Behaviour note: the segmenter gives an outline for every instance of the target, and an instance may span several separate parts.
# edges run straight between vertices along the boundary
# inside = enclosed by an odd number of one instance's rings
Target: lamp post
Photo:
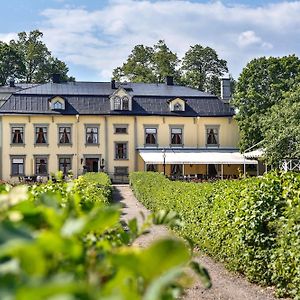
[[[165,162],[166,156],[166,151],[164,147],[162,151],[163,157],[163,167],[164,175],[166,175],[165,168],[165,164],[166,166]]]

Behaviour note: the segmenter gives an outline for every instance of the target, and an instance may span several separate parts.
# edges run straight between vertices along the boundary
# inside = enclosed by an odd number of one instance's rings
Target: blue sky
[[[220,57],[227,60],[230,72],[236,79],[248,61],[255,57],[264,56],[279,56],[293,54],[300,56],[300,1],[283,1],[277,0],[267,1],[233,0],[213,1],[179,0],[147,0],[143,1],[125,0],[91,0],[87,1],[77,0],[10,0],[1,2],[1,10],[8,13],[1,14],[0,23],[0,40],[8,41],[21,31],[29,31],[37,28],[44,32],[44,40],[53,54],[67,63],[70,69],[69,74],[75,76],[77,80],[96,81],[110,80],[112,69],[122,64],[126,59],[134,45],[141,44],[152,45],[160,39],[164,39],[170,48],[181,57],[188,50],[189,46],[197,43],[216,49]]]

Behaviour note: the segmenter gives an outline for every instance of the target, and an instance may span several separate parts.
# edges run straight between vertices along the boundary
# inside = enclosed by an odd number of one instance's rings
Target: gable
[[[182,98],[177,97],[177,98],[172,99],[168,101],[169,105],[170,111],[176,112],[177,111],[185,111],[185,108],[186,100],[185,100]]]

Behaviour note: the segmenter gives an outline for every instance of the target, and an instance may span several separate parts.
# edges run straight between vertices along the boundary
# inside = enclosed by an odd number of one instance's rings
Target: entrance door
[[[86,158],[85,161],[86,171],[89,172],[98,172],[99,170],[99,158]]]
[[[216,165],[212,164],[209,164],[208,167],[208,176],[211,177],[216,177],[217,173],[218,174],[217,170]]]

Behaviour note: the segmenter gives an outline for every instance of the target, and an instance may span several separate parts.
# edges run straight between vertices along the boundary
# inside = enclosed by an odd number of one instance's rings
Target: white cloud
[[[266,49],[272,49],[273,47],[273,45],[271,43],[265,42],[260,38],[262,37],[257,36],[255,32],[250,30],[249,30],[241,33],[238,37],[238,45],[242,48],[252,46],[259,46]]]
[[[80,7],[65,7],[61,9],[48,9],[41,12],[44,19],[42,29],[47,44],[54,54],[68,63],[86,67],[98,73],[100,78],[87,78],[91,80],[108,80],[113,69],[123,63],[126,59],[134,45],[139,44],[153,45],[160,39],[164,39],[170,48],[181,56],[188,50],[189,46],[197,43],[215,48],[220,57],[228,61],[230,71],[236,77],[249,60],[255,57],[265,55],[286,55],[292,53],[300,54],[300,1],[288,2],[250,7],[239,5],[228,6],[219,1],[213,1],[205,3],[193,2],[189,0],[158,0],[154,1],[146,0],[141,1],[127,0],[111,0],[102,9],[90,10]]]
[[[17,33],[10,32],[12,33],[8,33],[2,34],[0,32],[0,41],[6,42],[7,43],[11,41],[12,39],[16,39],[17,37]]]

